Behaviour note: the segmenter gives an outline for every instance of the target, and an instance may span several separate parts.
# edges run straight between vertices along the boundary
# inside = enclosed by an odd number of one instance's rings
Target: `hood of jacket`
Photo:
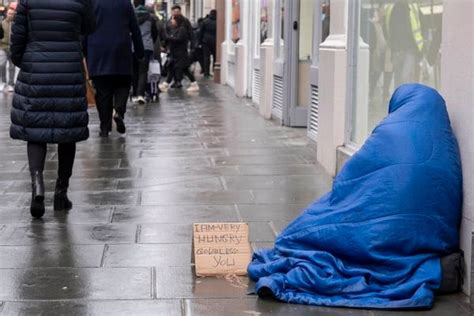
[[[149,11],[145,6],[141,5],[135,9],[135,11],[137,18],[138,24],[141,25],[150,19],[151,15]]]

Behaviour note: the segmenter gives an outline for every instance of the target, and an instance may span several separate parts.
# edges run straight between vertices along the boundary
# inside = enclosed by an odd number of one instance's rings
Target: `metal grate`
[[[261,73],[259,69],[254,69],[253,77],[253,92],[252,99],[254,103],[259,104],[260,102],[260,97],[262,85],[261,78]]]
[[[272,114],[276,117],[281,120],[282,119],[283,99],[283,90],[284,92],[283,78],[275,75],[274,77],[273,86],[273,95],[272,110]]]
[[[309,121],[308,136],[315,141],[317,140],[317,136],[319,128],[319,91],[318,86],[312,85],[311,86],[311,97],[310,114]]]

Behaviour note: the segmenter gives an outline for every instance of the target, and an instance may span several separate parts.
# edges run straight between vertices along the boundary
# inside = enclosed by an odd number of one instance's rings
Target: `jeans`
[[[12,62],[10,56],[9,58],[9,53],[3,51],[0,53],[5,54],[5,63],[1,65],[0,66],[0,70],[1,82],[6,83],[11,86],[13,86],[15,81],[15,76],[16,68],[14,64]],[[7,77],[7,69],[8,71],[8,80]]]
[[[76,143],[68,143],[66,144],[58,144],[58,179],[67,182],[72,174],[73,167],[75,158],[76,148]],[[36,172],[42,173],[44,169],[45,162],[47,150],[47,143],[42,143],[28,142],[27,146],[27,150],[30,172],[32,175]]]
[[[110,131],[112,127],[113,110],[123,117],[124,117],[129,96],[131,83],[131,77],[126,75],[112,75],[110,76],[98,76],[92,78],[93,83],[96,90],[96,100],[97,108],[100,120],[100,127],[101,131]]]

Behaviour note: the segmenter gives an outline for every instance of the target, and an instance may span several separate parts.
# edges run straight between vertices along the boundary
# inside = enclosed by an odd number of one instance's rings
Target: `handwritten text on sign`
[[[249,233],[248,223],[195,223],[193,227],[194,248],[194,252],[196,268],[196,274],[200,276],[221,275],[231,274],[242,275],[247,275],[247,267],[251,258],[251,251],[248,237]]]

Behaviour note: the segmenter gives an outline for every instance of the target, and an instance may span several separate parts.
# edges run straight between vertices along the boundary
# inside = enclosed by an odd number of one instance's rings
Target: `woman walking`
[[[188,52],[188,46],[189,38],[186,26],[185,18],[181,15],[175,15],[170,21],[170,28],[167,32],[166,36],[166,40],[168,43],[168,48],[170,53],[171,67],[166,80],[160,86],[160,90],[166,93],[169,87],[174,78],[175,83],[179,86],[185,75],[190,79],[191,83],[186,92],[194,92],[199,91],[199,87],[194,76],[189,69],[191,62]]]
[[[71,210],[72,204],[67,195],[67,191],[75,159],[76,143],[87,139],[89,135],[85,80],[80,40],[81,36],[92,33],[95,28],[95,19],[91,0],[51,0],[35,1],[19,0],[11,35],[11,56],[13,63],[21,69],[16,86],[11,115],[12,124],[10,131],[11,138],[27,141],[27,151],[32,183],[31,215],[36,218],[40,218],[45,214],[43,172],[48,144],[58,144],[58,155],[59,165],[54,200],[54,211]]]

